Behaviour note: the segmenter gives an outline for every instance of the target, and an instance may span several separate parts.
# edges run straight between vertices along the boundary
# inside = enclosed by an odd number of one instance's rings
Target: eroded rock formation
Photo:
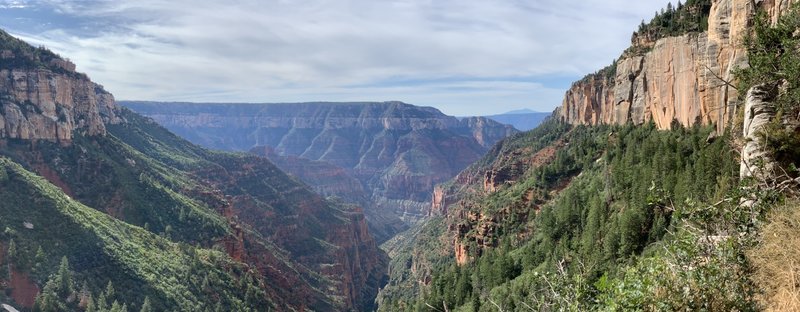
[[[651,120],[661,129],[670,129],[674,120],[688,127],[696,123],[716,125],[720,130],[728,125],[739,102],[733,82],[735,69],[747,63],[746,52],[743,47],[743,39],[747,33],[747,27],[754,10],[752,4],[763,6],[774,21],[787,9],[792,0],[751,1],[747,0],[718,0],[713,2],[710,14],[708,31],[701,33],[691,33],[680,36],[663,38],[656,41],[646,36],[633,36],[632,47],[612,66],[573,84],[557,113],[564,121],[574,124],[622,124],[627,123],[642,124]]]
[[[773,161],[761,141],[761,136],[775,117],[776,112],[776,108],[773,102],[776,96],[777,88],[773,86],[763,84],[754,87],[748,91],[746,98],[744,115],[743,134],[744,145],[742,148],[741,157],[740,176],[743,178],[748,177],[765,178],[765,174],[770,176],[774,165]]]
[[[68,61],[57,57],[50,52],[42,49],[36,49],[19,44],[20,41],[2,31],[0,39],[17,43],[0,48],[0,64],[7,65],[0,68],[0,134],[0,138],[57,141],[63,143],[71,142],[74,130],[87,135],[105,135],[104,123],[117,123],[121,121],[116,115],[114,97],[99,85],[89,80],[86,76],[75,71],[75,65]],[[38,53],[49,55],[49,59],[41,57]],[[11,48],[19,46],[23,48]]]
[[[374,233],[379,234],[379,240],[387,239],[399,230],[398,219],[410,224],[428,215],[431,205],[430,194],[436,184],[446,181],[483,155],[495,142],[517,131],[487,118],[475,117],[459,119],[444,114],[433,108],[415,106],[399,102],[365,103],[228,104],[205,104],[128,102],[123,104],[152,118],[174,132],[202,145],[226,150],[249,150],[254,146],[263,146],[255,150],[259,155],[297,157],[275,161],[285,170],[294,174],[326,195],[335,195],[364,206],[366,214]],[[356,179],[366,193],[367,201],[361,201],[352,193],[360,187],[345,187],[353,182],[349,177],[335,183],[336,176],[348,176]],[[311,175],[306,166],[313,166],[326,170]],[[301,165],[302,159],[313,161]]]

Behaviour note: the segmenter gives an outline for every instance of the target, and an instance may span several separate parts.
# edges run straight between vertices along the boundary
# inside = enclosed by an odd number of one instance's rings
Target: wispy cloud
[[[204,0],[69,1],[65,0],[0,1],[0,17],[10,20],[14,16],[26,17],[3,27],[32,43],[45,45],[74,61],[84,71],[120,98],[162,100],[223,101],[396,100],[438,107],[449,113],[461,115],[493,113],[525,107],[540,110],[550,110],[559,103],[567,84],[563,76],[576,78],[605,66],[627,46],[631,32],[639,22],[667,3],[663,0],[537,0],[464,1],[460,0],[397,0],[393,1],[339,0],[212,1]]]

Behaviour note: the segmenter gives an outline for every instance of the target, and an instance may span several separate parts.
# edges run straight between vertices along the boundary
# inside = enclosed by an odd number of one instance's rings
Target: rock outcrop
[[[771,20],[773,24],[777,23],[779,17],[788,11],[791,5],[797,2],[796,0],[760,0],[755,2],[759,3],[765,9]]]
[[[217,149],[236,150],[249,150],[255,146],[269,147],[256,149],[257,154],[297,157],[288,161],[275,161],[285,170],[294,174],[326,195],[335,195],[363,206],[373,232],[379,235],[379,241],[388,238],[404,227],[397,227],[400,219],[408,225],[428,215],[431,205],[430,194],[436,184],[446,181],[480,157],[497,141],[517,131],[510,127],[482,117],[458,118],[445,115],[433,108],[415,106],[398,102],[370,103],[226,104],[203,104],[127,102],[122,104],[152,118],[170,130],[196,143]],[[359,196],[352,193],[360,187],[345,187],[353,183],[349,177],[335,183],[336,174],[341,177],[338,167],[343,169],[347,176],[357,179],[366,193],[367,201],[352,200]],[[329,168],[324,172],[309,174],[306,165]],[[315,162],[298,166],[301,158]]]
[[[761,141],[761,135],[776,116],[776,108],[773,102],[777,95],[777,88],[763,84],[754,87],[748,91],[746,98],[744,115],[743,134],[744,146],[742,147],[741,156],[740,177],[744,178],[749,177],[754,177],[759,179],[763,179],[771,175],[774,168],[774,162]]]
[[[4,43],[0,47],[0,87],[0,139],[46,140],[67,143],[71,142],[75,130],[87,135],[105,135],[104,123],[116,123],[121,121],[116,115],[114,98],[99,85],[92,82],[85,75],[75,72],[75,65],[42,48],[35,48],[28,46],[4,32],[0,31],[0,38]]]
[[[709,26],[707,31],[702,33],[690,33],[680,36],[663,38],[656,41],[640,36],[633,36],[632,46],[614,65],[573,84],[556,114],[566,122],[574,124],[621,124],[628,123],[641,124],[652,120],[660,129],[670,129],[674,121],[689,127],[695,123],[714,124],[720,131],[729,124],[739,102],[736,89],[732,84],[734,70],[748,63],[742,41],[747,33],[747,27],[754,10],[752,4],[763,6],[774,21],[787,9],[792,0],[751,1],[747,0],[718,0],[713,2],[708,20]]]

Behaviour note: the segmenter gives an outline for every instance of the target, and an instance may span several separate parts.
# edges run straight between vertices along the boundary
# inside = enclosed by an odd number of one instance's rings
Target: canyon
[[[546,310],[561,307],[583,310],[655,308],[670,310],[756,310],[759,298],[753,298],[745,244],[758,244],[762,204],[771,200],[746,183],[754,179],[765,185],[780,167],[761,138],[776,125],[797,139],[800,123],[777,113],[775,102],[782,90],[762,85],[738,91],[736,74],[749,63],[744,41],[752,29],[754,12],[761,7],[774,25],[796,0],[697,0],[683,10],[701,15],[696,28],[655,32],[644,23],[631,37],[631,45],[612,65],[573,83],[552,115],[526,133],[486,117],[450,117],[436,109],[399,102],[205,103],[120,101],[76,69],[73,63],[43,48],[35,48],[0,30],[0,271],[0,302],[27,309],[87,310],[96,299],[102,310],[115,305],[136,309],[151,302],[154,310],[275,311],[401,311],[430,309],[442,311]],[[800,183],[797,172],[784,172],[786,185]]]
[[[430,195],[435,185],[449,179],[480,157],[497,141],[519,131],[484,117],[457,118],[448,116],[433,108],[415,106],[400,102],[342,103],[242,104],[159,103],[153,102],[121,102],[125,106],[151,118],[168,129],[195,143],[211,148],[235,151],[248,151],[270,158],[282,169],[296,176],[322,194],[336,196],[363,207],[373,234],[381,243],[427,216],[430,205]]]
[[[370,234],[362,209],[349,204],[329,201],[261,157],[206,150],[181,139],[155,123],[116,104],[113,96],[76,69],[74,64],[43,48],[35,48],[0,30],[0,199],[0,224],[5,230],[0,236],[0,247],[14,243],[16,256],[0,258],[2,268],[13,268],[9,275],[0,275],[0,286],[17,307],[32,308],[35,298],[51,295],[52,274],[57,271],[59,259],[68,260],[84,285],[82,309],[87,296],[100,294],[105,284],[118,284],[116,299],[133,307],[146,299],[159,310],[194,310],[196,306],[217,304],[235,310],[245,307],[284,310],[369,310],[374,304],[374,297],[384,280],[388,258]],[[74,299],[63,298],[60,304],[48,299],[47,304],[76,305]],[[206,273],[194,277],[185,274],[198,268]],[[144,259],[158,256],[160,261]]]

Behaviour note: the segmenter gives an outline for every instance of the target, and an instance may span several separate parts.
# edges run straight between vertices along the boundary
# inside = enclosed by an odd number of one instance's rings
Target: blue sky
[[[668,2],[664,0],[283,0],[268,1],[150,0],[0,0],[0,27],[32,44],[45,46],[77,63],[77,67],[120,99],[141,100],[216,102],[397,101],[435,107],[451,115],[486,115],[524,108],[548,112],[558,105],[571,82],[610,63],[629,45],[630,35],[643,19],[648,20]]]

